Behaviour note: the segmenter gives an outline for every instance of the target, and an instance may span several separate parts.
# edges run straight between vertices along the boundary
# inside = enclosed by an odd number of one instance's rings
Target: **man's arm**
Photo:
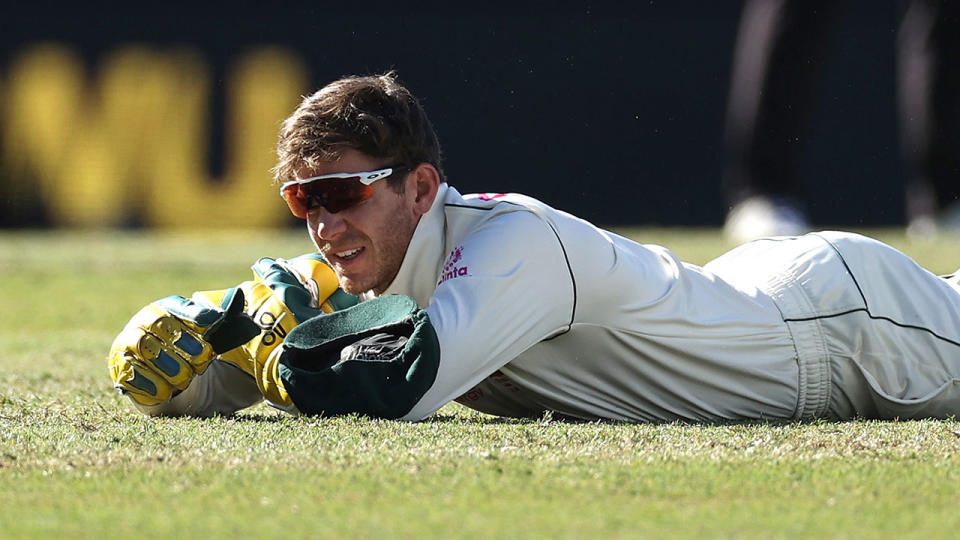
[[[423,311],[408,297],[388,296],[370,300],[345,311],[308,321],[290,334],[281,352],[266,363],[264,376],[279,381],[300,413],[328,415],[358,413],[377,417],[421,420],[463,393],[536,343],[570,328],[575,302],[575,286],[559,237],[547,223],[529,212],[516,212],[496,217],[470,235],[459,248],[455,272],[443,276],[428,307]]]
[[[131,398],[139,409],[149,414],[208,416],[214,414],[228,414],[257,402],[262,392],[254,378],[256,362],[262,363],[300,321],[347,305],[350,298],[339,290],[335,274],[318,255],[306,255],[287,261],[261,258],[253,267],[254,279],[231,289],[195,293],[191,299],[174,296],[152,303],[136,314],[113,343],[109,359],[110,372],[116,387]]]
[[[467,268],[467,276],[446,279],[441,283],[426,310],[437,331],[442,357],[435,383],[403,418],[410,420],[425,418],[447,403],[462,395],[529,348],[546,339],[567,332],[573,323],[576,304],[576,284],[568,263],[566,251],[557,233],[549,223],[529,212],[514,212],[490,221],[464,244],[459,268]]]

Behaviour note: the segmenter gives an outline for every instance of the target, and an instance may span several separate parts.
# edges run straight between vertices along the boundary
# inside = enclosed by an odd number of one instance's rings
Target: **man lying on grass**
[[[108,363],[115,385],[148,415],[226,415],[264,400],[291,413],[317,415],[359,414],[392,419],[422,420],[453,400],[480,411],[510,417],[537,417],[548,411],[560,417],[633,421],[892,418],[949,417],[960,412],[960,277],[936,277],[893,248],[853,233],[826,232],[754,241],[700,267],[682,262],[664,247],[637,244],[531,198],[514,194],[462,195],[446,183],[437,138],[419,102],[390,74],[339,79],[305,99],[281,129],[276,170],[282,196],[295,216],[303,218],[318,252],[291,260],[262,259],[254,265],[254,279],[231,289],[164,298],[139,311],[114,342]],[[603,178],[589,178],[585,189],[603,186]]]

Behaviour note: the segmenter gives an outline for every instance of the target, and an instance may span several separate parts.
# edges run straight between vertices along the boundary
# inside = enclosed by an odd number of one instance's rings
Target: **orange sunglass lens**
[[[283,192],[283,197],[287,203],[290,210],[293,215],[299,218],[306,218],[307,214],[307,204],[306,195],[302,190],[299,184],[288,186]]]
[[[358,177],[340,179],[331,179],[302,184],[296,184],[284,190],[284,196],[293,214],[298,217],[305,218],[310,208],[314,206],[321,206],[331,213],[336,213],[349,208],[371,197],[374,191],[373,186],[363,184]]]

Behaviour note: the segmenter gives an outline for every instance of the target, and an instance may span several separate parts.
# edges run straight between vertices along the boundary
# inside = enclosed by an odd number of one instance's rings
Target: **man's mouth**
[[[364,248],[356,248],[337,252],[334,252],[334,254],[337,258],[347,261],[354,259],[362,250]]]

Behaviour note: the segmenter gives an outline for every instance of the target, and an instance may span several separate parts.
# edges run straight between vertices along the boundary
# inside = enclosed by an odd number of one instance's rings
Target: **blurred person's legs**
[[[905,3],[905,10],[898,36],[898,93],[901,137],[907,177],[907,214],[909,221],[908,233],[919,236],[935,233],[941,229],[960,233],[960,69],[960,3],[948,0],[910,0]]]
[[[799,234],[810,228],[800,202],[801,182],[798,171],[804,124],[813,99],[813,90],[819,79],[827,33],[835,2],[825,1],[763,0],[747,0],[743,8],[734,55],[725,132],[726,158],[724,184],[729,209],[724,232],[734,240],[743,241],[763,236]]]

